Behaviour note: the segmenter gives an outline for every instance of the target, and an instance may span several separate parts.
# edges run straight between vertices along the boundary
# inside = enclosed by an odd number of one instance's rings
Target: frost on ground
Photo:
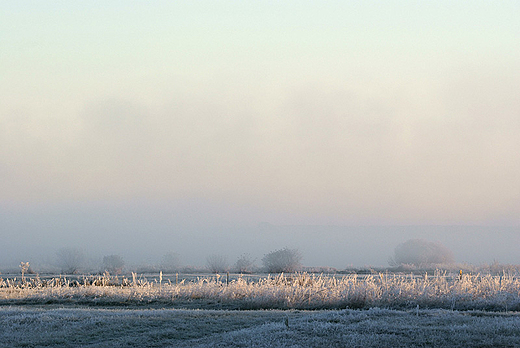
[[[475,311],[460,312],[444,310],[415,310],[405,311],[382,309],[327,311],[312,312],[306,311],[237,311],[158,309],[107,309],[79,307],[64,308],[32,307],[0,307],[0,347],[33,347],[37,346],[58,347],[113,347],[117,346],[140,347],[385,347],[409,347],[424,346],[447,347],[520,347],[520,313],[491,313]]]
[[[433,277],[396,274],[330,276],[301,274],[269,276],[252,281],[240,277],[231,281],[214,276],[172,283],[153,282],[138,279],[134,273],[132,279],[112,277],[108,274],[72,279],[62,277],[44,280],[37,277],[30,279],[0,279],[0,347],[113,347],[117,346],[152,347],[407,347],[425,346],[446,347],[520,347],[520,278],[516,275],[466,275],[454,277],[437,272]]]
[[[304,314],[279,311],[226,311],[200,310],[150,309],[108,309],[80,307],[68,308],[51,308],[44,306],[38,308],[18,306],[14,307],[0,307],[0,347],[31,347],[36,346],[69,347],[160,347],[177,346],[181,343],[207,336],[258,326],[274,321],[281,321],[287,318],[293,319]]]
[[[176,284],[133,280],[105,276],[98,279],[87,279],[71,280],[62,277],[44,281],[36,279],[23,282],[0,278],[0,305],[46,304],[89,305],[103,306],[112,305],[127,306],[156,304],[161,307],[215,309],[342,309],[346,308],[357,309],[367,308],[410,309],[420,306],[420,308],[462,310],[520,311],[520,278],[515,275],[494,276],[490,275],[465,275],[461,277],[447,277],[438,273],[434,276],[417,277],[399,274],[331,276],[313,275],[303,273],[262,278],[252,282],[241,278],[229,282],[218,277],[206,277]]]

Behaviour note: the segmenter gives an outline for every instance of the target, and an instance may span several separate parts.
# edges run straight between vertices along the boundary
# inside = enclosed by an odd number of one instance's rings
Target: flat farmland
[[[139,309],[117,308],[100,308],[52,306],[17,306],[0,308],[0,347],[171,347],[418,347],[520,347],[520,314],[511,312],[505,313],[494,313],[475,311],[422,310],[416,311],[405,311],[384,309],[308,311],[286,310],[257,310],[249,311],[227,310],[191,310],[144,308]]]
[[[400,274],[351,275],[317,275],[304,273],[272,276],[260,275],[246,278],[239,275],[184,277],[146,277],[133,274],[127,277],[97,276],[32,278],[16,279],[3,278],[0,282],[0,346],[5,347],[89,347],[135,346],[142,347],[377,347],[385,346],[400,347],[430,346],[439,347],[520,347],[519,279],[512,275],[465,275],[455,278],[438,272],[434,275],[417,276]]]

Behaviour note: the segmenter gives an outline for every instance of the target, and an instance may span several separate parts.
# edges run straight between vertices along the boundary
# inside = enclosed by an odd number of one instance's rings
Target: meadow
[[[158,275],[145,277],[135,273],[125,276],[100,275],[8,278],[0,279],[0,346],[11,347],[44,346],[79,346],[106,347],[113,346],[166,347],[321,347],[436,346],[509,347],[520,346],[520,278],[515,274],[459,274],[437,271],[433,274],[416,275],[391,273],[334,275],[305,273],[245,276],[239,275]]]
[[[437,270],[433,275],[425,275],[385,273],[362,275],[332,275],[301,273],[258,276],[254,277],[237,275],[175,276],[158,275],[154,278],[140,276],[134,273],[128,276],[112,276],[108,274],[93,276],[63,276],[44,279],[38,277],[19,279],[0,278],[0,305],[55,304],[106,305],[127,306],[152,305],[180,308],[223,309],[249,310],[254,309],[297,309],[301,310],[386,308],[391,309],[438,309],[459,310],[520,311],[520,276],[504,273],[500,275],[482,274],[449,274]]]

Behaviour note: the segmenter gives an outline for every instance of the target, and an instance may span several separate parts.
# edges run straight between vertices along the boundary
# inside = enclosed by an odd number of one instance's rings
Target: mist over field
[[[94,261],[106,255],[121,255],[128,264],[156,263],[165,253],[176,252],[184,265],[204,266],[207,255],[224,254],[232,264],[242,253],[249,253],[259,263],[265,253],[286,247],[300,250],[305,266],[385,266],[395,247],[413,237],[441,243],[453,251],[456,263],[520,263],[516,250],[520,233],[520,34],[518,2],[382,2],[203,2],[63,2],[5,1],[0,12],[0,269],[28,261],[34,266],[53,263],[59,248],[77,248]]]
[[[271,0],[125,1],[1,0],[0,5],[0,348],[22,346],[71,347],[83,346],[262,347],[313,347],[336,346],[379,347],[500,347],[520,345],[520,0],[348,1]]]
[[[422,239],[438,242],[451,249],[457,263],[486,264],[496,262],[516,264],[520,262],[517,246],[520,241],[520,228],[513,226],[340,226],[310,225],[278,225],[267,222],[256,223],[226,221],[221,219],[222,215],[206,216],[206,212],[211,211],[210,207],[191,209],[176,207],[173,203],[167,206],[120,205],[91,206],[75,204],[62,207],[48,207],[32,213],[11,211],[0,216],[4,230],[3,245],[0,261],[3,265],[17,266],[22,261],[30,261],[36,269],[38,265],[56,263],[56,251],[61,248],[73,248],[82,250],[86,256],[98,261],[105,255],[117,254],[123,256],[127,265],[156,265],[166,253],[175,252],[184,266],[205,267],[207,256],[216,254],[226,256],[231,266],[241,254],[248,253],[261,267],[261,258],[268,252],[286,247],[298,249],[302,254],[304,266],[344,268],[370,266],[387,266],[396,246],[410,239]]]

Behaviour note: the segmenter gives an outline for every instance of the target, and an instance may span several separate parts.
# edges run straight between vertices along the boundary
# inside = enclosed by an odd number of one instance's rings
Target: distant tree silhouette
[[[115,274],[121,274],[123,270],[125,263],[123,259],[120,255],[108,255],[103,257],[103,268],[110,273]]]
[[[417,266],[425,266],[435,264],[448,264],[454,262],[454,257],[452,251],[440,243],[429,242],[422,239],[411,239],[397,246],[394,251],[394,257],[390,259],[389,263],[394,266],[407,264]]]
[[[254,261],[249,254],[242,254],[237,260],[234,267],[236,272],[239,273],[252,273],[254,265]]]
[[[273,273],[288,272],[295,272],[301,268],[301,263],[302,257],[297,249],[289,249],[286,247],[279,250],[273,251],[265,255],[262,259],[263,264],[267,272]]]
[[[211,255],[206,258],[206,263],[208,270],[212,273],[222,273],[227,271],[228,269],[228,264],[227,259],[225,256],[221,255],[213,254],[215,255]]]
[[[74,274],[78,273],[80,269],[84,266],[85,258],[84,253],[80,250],[76,248],[61,248],[56,252],[57,260],[57,265],[61,268],[61,272],[68,274]]]
[[[160,267],[162,271],[169,272],[177,272],[181,266],[180,259],[178,254],[173,252],[169,252],[162,257],[160,263]]]

